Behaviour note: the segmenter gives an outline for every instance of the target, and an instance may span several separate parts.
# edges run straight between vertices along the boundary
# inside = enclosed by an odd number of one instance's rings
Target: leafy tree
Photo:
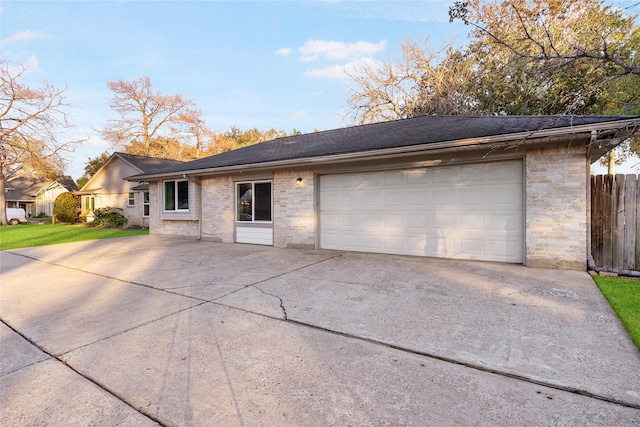
[[[92,178],[95,174],[107,161],[110,157],[110,154],[108,152],[104,152],[94,158],[89,158],[84,168],[84,175],[75,181],[80,189],[88,180]]]
[[[180,95],[164,95],[157,91],[153,91],[150,78],[146,76],[130,82],[122,80],[112,82],[108,82],[107,86],[114,94],[109,102],[110,108],[120,115],[119,119],[109,120],[106,127],[101,132],[103,137],[110,142],[115,149],[122,149],[126,152],[132,154],[170,158],[181,160],[190,160],[190,158],[183,158],[183,149],[176,149],[180,145],[185,144],[197,137],[202,127],[201,112],[194,109],[195,102]],[[163,144],[170,144],[165,148],[159,148]]]
[[[64,156],[73,149],[74,145],[79,144],[82,140],[63,139],[65,133],[72,128],[65,110],[64,93],[65,89],[60,89],[44,81],[40,87],[31,87],[24,83],[26,68],[22,66],[14,66],[5,60],[0,60],[0,207],[6,206],[5,189],[6,179],[19,171],[23,173],[36,172],[43,176],[54,177],[63,175],[64,163]],[[6,225],[7,221],[5,209],[1,208],[0,213],[0,225]]]
[[[475,95],[485,111],[506,114],[640,114],[640,28],[636,24],[636,16],[607,5],[601,0],[537,0],[525,2],[515,0],[493,1],[470,0],[456,2],[449,12],[451,20],[459,20],[473,27],[468,53],[477,59],[479,73],[475,83]],[[638,141],[628,141],[602,161],[612,173],[614,163],[619,163],[638,150]]]
[[[78,217],[77,199],[69,192],[65,192],[57,196],[55,202],[54,200],[53,214],[58,221],[66,223],[73,223]]]

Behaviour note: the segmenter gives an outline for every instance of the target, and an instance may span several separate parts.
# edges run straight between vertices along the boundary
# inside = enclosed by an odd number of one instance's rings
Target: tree
[[[349,75],[355,84],[348,87],[351,93],[347,101],[350,109],[346,116],[353,123],[360,124],[399,119],[429,114],[445,114],[466,115],[480,113],[476,101],[466,96],[466,87],[471,78],[473,61],[463,56],[450,41],[438,50],[431,50],[428,39],[423,42],[408,40],[402,44],[402,60],[386,61],[375,64],[364,64]]]
[[[34,172],[51,177],[63,175],[64,163],[64,156],[73,149],[76,144],[83,142],[82,140],[63,140],[64,134],[72,128],[65,110],[64,93],[65,89],[59,89],[44,81],[40,87],[31,87],[23,83],[27,69],[22,66],[12,66],[8,61],[0,60],[0,225],[7,225],[6,212],[5,183],[7,178],[21,170],[25,172]]]
[[[185,144],[190,140],[197,137],[202,127],[201,112],[193,109],[195,102],[180,95],[166,95],[153,91],[150,78],[146,76],[130,82],[122,80],[107,83],[108,88],[115,94],[109,101],[110,107],[120,115],[119,119],[109,120],[106,127],[101,131],[103,137],[111,142],[113,149],[123,149],[126,153],[148,156],[155,156],[180,160],[192,160],[181,156],[185,154],[177,146]],[[166,149],[160,146],[171,143]]]
[[[80,188],[86,184],[108,160],[111,157],[109,153],[105,151],[99,155],[94,158],[89,158],[84,168],[84,172],[83,176],[77,179],[76,182],[79,188]]]
[[[449,11],[450,20],[459,20],[473,27],[468,53],[477,57],[479,70],[484,70],[485,78],[479,77],[476,83],[476,95],[486,110],[506,114],[637,114],[640,110],[640,28],[636,24],[636,16],[604,4],[603,0],[548,0],[485,2],[478,0],[456,1]],[[624,159],[638,144],[632,141],[618,151],[618,160]],[[606,161],[612,166],[615,153]]]

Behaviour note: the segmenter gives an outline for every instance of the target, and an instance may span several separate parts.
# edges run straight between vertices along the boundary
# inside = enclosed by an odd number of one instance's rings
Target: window
[[[237,221],[244,222],[252,222],[261,221],[268,222],[272,221],[272,182],[247,182],[247,183],[237,183]]]
[[[129,192],[131,193],[128,193],[128,206],[135,206],[135,196],[133,192]]]
[[[147,191],[145,192],[143,192],[143,215],[144,217],[148,217],[149,215],[149,209],[150,205],[149,200],[149,192]]]
[[[179,181],[164,181],[164,211],[189,211],[189,188],[188,181],[184,180]]]
[[[95,209],[95,198],[92,196],[86,196],[84,200],[84,210],[87,211],[91,211]]]

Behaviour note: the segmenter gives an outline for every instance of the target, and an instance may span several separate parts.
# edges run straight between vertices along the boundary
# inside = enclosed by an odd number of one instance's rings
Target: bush
[[[61,222],[68,223],[74,223],[78,217],[78,211],[76,205],[76,199],[71,192],[66,192],[59,195],[56,199],[54,203],[53,214],[56,218],[56,220]]]
[[[94,210],[94,220],[92,224],[94,227],[103,228],[113,228],[123,226],[127,224],[127,218],[121,214],[121,209],[106,207]]]

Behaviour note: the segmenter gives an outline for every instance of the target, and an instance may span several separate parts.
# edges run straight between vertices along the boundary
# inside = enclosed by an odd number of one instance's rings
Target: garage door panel
[[[520,160],[505,162],[392,171],[320,176],[320,245],[324,248],[442,257],[512,262],[523,262],[522,164]]]

